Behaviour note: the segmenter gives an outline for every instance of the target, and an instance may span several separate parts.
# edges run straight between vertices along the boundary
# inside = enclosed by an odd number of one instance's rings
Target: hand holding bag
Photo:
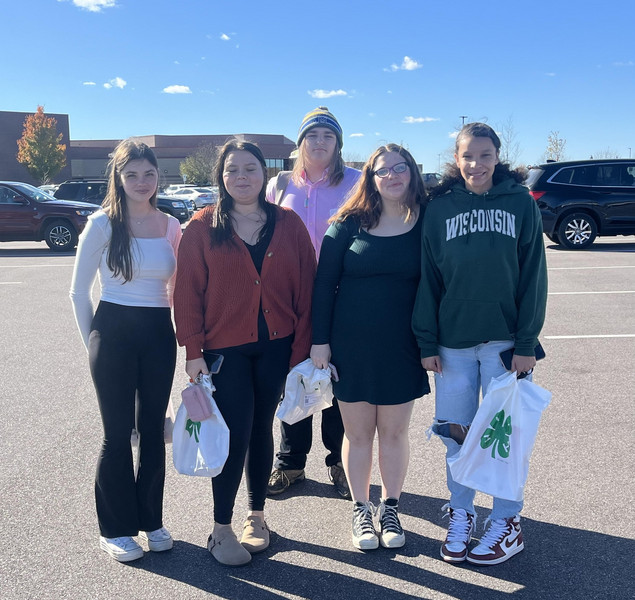
[[[205,396],[204,408],[209,409],[210,414],[207,418],[200,420],[195,420],[189,415],[185,400],[181,405],[177,412],[173,433],[173,460],[176,470],[180,473],[185,475],[207,477],[214,477],[222,471],[229,452],[229,430],[217,406],[212,394],[214,388],[210,375],[201,375],[199,383],[190,384],[190,387],[197,387]],[[200,398],[196,395],[194,406],[195,410],[202,410],[198,403]]]
[[[541,414],[551,401],[551,393],[527,379],[517,379],[515,373],[506,373],[492,380],[472,423],[459,453],[447,461],[455,482],[499,498],[515,501],[522,501],[529,467],[529,461],[536,437]]]
[[[286,380],[284,397],[276,413],[276,417],[289,424],[293,424],[313,414],[331,406],[333,402],[333,397],[330,368],[324,369],[317,369],[309,358],[294,367],[289,373]]]

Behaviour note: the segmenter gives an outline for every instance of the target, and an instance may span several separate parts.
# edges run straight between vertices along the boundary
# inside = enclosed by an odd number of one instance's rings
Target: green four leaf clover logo
[[[510,437],[512,430],[511,416],[505,417],[505,412],[501,409],[494,417],[490,423],[491,428],[487,428],[481,437],[480,444],[483,449],[485,449],[492,445],[492,458],[495,458],[496,451],[503,458],[508,458],[510,451]]]
[[[196,442],[199,443],[199,435],[201,427],[201,421],[194,421],[187,419],[185,427],[191,438],[193,434]]]

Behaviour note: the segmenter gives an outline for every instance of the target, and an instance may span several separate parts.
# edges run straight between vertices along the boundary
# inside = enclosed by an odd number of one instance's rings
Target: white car
[[[197,187],[193,188],[182,188],[168,194],[176,198],[192,200],[195,204],[197,209],[199,209],[216,203],[218,199],[218,188],[216,187],[209,188],[201,187]]]

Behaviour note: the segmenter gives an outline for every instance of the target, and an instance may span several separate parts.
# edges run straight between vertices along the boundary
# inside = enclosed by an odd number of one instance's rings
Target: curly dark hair
[[[498,156],[501,146],[501,140],[492,127],[484,123],[478,122],[466,124],[461,130],[456,137],[455,150],[458,154],[459,143],[465,138],[470,137],[487,137],[492,141]],[[431,198],[437,197],[444,194],[457,183],[465,183],[459,168],[455,162],[447,162],[444,168],[442,179],[439,185],[431,189],[429,193]],[[525,181],[527,174],[526,170],[520,167],[513,170],[508,163],[499,162],[495,167],[493,175],[493,184],[495,185],[507,179],[511,179],[521,184]]]

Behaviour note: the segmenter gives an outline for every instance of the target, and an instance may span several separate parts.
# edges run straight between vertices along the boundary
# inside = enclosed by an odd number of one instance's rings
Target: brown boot
[[[215,527],[213,532],[209,535],[207,546],[213,557],[221,564],[234,567],[246,565],[251,561],[251,555],[238,541],[230,526],[223,527]]]
[[[261,516],[249,515],[244,524],[243,531],[240,543],[249,553],[253,554],[261,552],[267,549],[270,543],[270,531],[264,519]]]

